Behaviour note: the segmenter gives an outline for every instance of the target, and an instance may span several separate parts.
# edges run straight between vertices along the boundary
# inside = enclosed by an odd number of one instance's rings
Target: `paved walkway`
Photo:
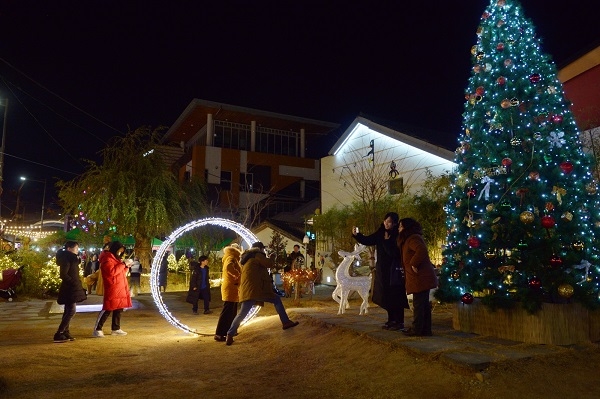
[[[487,369],[490,365],[508,360],[528,359],[540,356],[559,355],[565,351],[576,349],[590,349],[588,345],[564,347],[560,346],[528,344],[460,332],[452,329],[452,315],[450,306],[438,305],[433,310],[433,337],[406,337],[400,332],[383,330],[381,327],[386,320],[386,311],[371,304],[367,315],[358,315],[360,299],[351,300],[351,307],[342,315],[337,315],[338,305],[330,298],[334,287],[318,286],[314,298],[316,307],[312,307],[310,299],[304,297],[300,302],[303,307],[294,307],[291,299],[284,298],[284,302],[289,314],[307,324],[331,326],[352,332],[395,349],[405,350],[417,356],[441,361],[450,365],[477,372]],[[17,324],[35,326],[39,325],[58,324],[63,310],[53,300],[17,300],[12,302],[0,301],[0,344],[3,336],[10,336],[10,328]],[[214,319],[192,316],[184,299],[186,293],[166,293],[163,297],[173,303],[192,320],[199,320],[198,331],[214,331]],[[134,307],[127,316],[128,323],[133,322],[136,309],[152,310],[156,308],[150,293],[133,298]],[[92,294],[87,301],[78,305],[78,313],[97,312],[102,298]],[[217,312],[222,303],[218,300],[211,303],[211,307]],[[404,316],[408,324],[412,318],[412,313],[408,310]],[[156,327],[176,330],[166,322]],[[599,343],[590,344],[597,348]]]

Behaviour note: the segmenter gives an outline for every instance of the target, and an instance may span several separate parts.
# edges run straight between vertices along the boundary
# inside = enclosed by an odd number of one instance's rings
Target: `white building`
[[[455,153],[407,134],[359,116],[348,127],[330,151],[328,156],[321,159],[321,209],[324,213],[331,208],[345,206],[359,199],[354,189],[356,176],[372,168],[381,173],[386,173],[389,177],[387,190],[389,194],[398,194],[408,190],[415,192],[425,180],[427,168],[436,176],[452,172],[455,166],[453,162]]]

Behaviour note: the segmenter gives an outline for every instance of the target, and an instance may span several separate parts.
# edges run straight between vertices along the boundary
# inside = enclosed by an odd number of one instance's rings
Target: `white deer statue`
[[[349,270],[355,258],[367,248],[361,244],[356,244],[353,252],[348,252],[340,250],[338,254],[344,258],[336,270],[335,274],[337,285],[332,295],[333,299],[339,303],[339,307],[338,314],[343,314],[346,308],[349,308],[348,299],[350,292],[357,291],[363,300],[359,313],[361,315],[368,313],[368,297],[372,279],[371,275],[354,277],[350,275]]]

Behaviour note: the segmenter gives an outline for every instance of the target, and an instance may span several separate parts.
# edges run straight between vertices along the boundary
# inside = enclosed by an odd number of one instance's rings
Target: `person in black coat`
[[[77,242],[73,241],[67,241],[64,247],[59,250],[56,254],[56,262],[60,269],[60,277],[62,281],[59,289],[57,303],[65,306],[62,319],[57,331],[54,336],[54,342],[59,343],[76,340],[70,335],[69,328],[70,322],[76,311],[76,303],[86,300],[87,296],[82,284],[79,274],[79,267],[81,260],[79,256],[79,246]]]
[[[203,255],[199,257],[198,261],[192,261],[190,265],[192,272],[187,300],[187,302],[191,303],[193,314],[198,314],[198,301],[203,298],[204,306],[204,314],[209,314],[213,312],[209,308],[211,298],[209,276],[208,257]]]
[[[398,232],[398,225],[399,217],[397,213],[391,211],[385,215],[383,222],[378,230],[370,235],[366,236],[360,233],[354,228],[352,234],[354,238],[361,244],[369,246],[376,245],[376,258],[375,271],[372,301],[387,311],[388,315],[388,320],[382,328],[390,330],[400,330],[404,329],[404,309],[409,309],[403,278],[395,275],[391,271],[398,271],[400,264],[400,253],[398,249],[395,245]]]

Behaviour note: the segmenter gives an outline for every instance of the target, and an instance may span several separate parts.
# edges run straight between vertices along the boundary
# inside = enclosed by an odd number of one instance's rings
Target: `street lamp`
[[[303,239],[303,243],[305,248],[306,259],[306,263],[305,267],[310,268],[310,266],[308,254],[308,245],[310,241],[310,238],[307,236],[309,235],[305,235]]]
[[[42,238],[43,226],[44,218],[45,198],[46,193],[47,181],[46,179],[42,180],[31,179],[27,179],[27,178],[23,176],[19,178],[24,182],[21,186],[21,189],[26,180],[28,180],[43,183],[44,185],[41,213],[40,226],[40,238]]]

